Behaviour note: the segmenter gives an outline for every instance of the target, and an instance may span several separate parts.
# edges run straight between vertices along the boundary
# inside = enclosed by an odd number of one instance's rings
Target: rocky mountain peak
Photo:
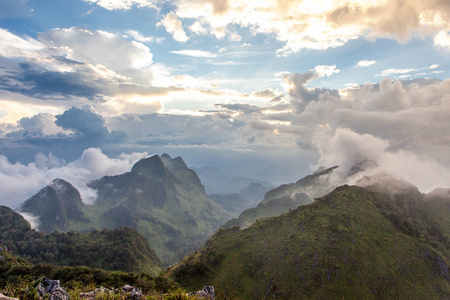
[[[144,159],[142,159],[135,163],[131,171],[133,173],[140,173],[146,176],[150,177],[154,176],[161,177],[167,177],[167,171],[165,166],[160,156],[156,155],[152,156]]]

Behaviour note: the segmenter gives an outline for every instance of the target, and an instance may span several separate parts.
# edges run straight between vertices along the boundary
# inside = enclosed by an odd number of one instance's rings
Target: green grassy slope
[[[400,195],[389,195],[353,186],[343,186],[317,200],[313,203],[277,217],[259,220],[242,231],[236,227],[217,232],[202,250],[190,256],[168,271],[167,275],[185,287],[196,289],[201,281],[213,285],[216,290],[231,293],[243,299],[448,299],[450,295],[450,280],[448,267],[450,262],[449,231],[450,199],[426,199],[419,193],[408,193]]]
[[[12,252],[29,259],[32,263],[42,263],[71,266],[85,266],[110,270],[119,270],[129,272],[145,272],[156,275],[160,270],[161,262],[154,251],[150,246],[146,238],[130,228],[125,227],[112,230],[93,231],[86,233],[66,232],[68,233],[56,232],[48,234],[32,230],[28,222],[21,216],[6,206],[0,206],[0,244],[6,246]]]

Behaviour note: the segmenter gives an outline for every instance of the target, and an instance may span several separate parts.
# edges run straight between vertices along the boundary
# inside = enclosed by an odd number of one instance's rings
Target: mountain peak
[[[413,194],[421,194],[417,187],[410,183],[404,180],[396,178],[388,174],[384,173],[379,173],[371,176],[365,176],[360,179],[356,182],[356,185],[367,189],[367,190],[379,192],[386,193],[392,196],[396,195]]]
[[[165,153],[161,155],[161,159],[164,161],[165,160],[172,160],[171,156],[166,153]]]
[[[133,173],[141,173],[144,175],[149,177],[154,176],[161,176],[166,177],[167,175],[167,171],[165,166],[160,156],[156,155],[146,158],[142,159],[135,163],[131,171]]]
[[[35,216],[39,217],[41,225],[39,227],[42,231],[49,232],[57,229],[60,230],[66,230],[68,225],[68,220],[80,220],[84,219],[84,214],[81,208],[83,204],[79,191],[71,184],[63,179],[57,178],[44,188],[32,197],[24,202],[18,209],[22,212],[30,213]]]

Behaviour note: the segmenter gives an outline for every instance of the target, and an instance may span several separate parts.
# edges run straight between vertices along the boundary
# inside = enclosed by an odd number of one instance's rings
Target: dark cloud
[[[68,99],[72,97],[84,97],[90,100],[95,100],[102,99],[102,89],[98,82],[93,82],[86,79],[83,73],[50,71],[43,69],[39,66],[28,63],[19,63],[19,69],[9,72],[9,75],[4,76],[3,83],[3,89],[9,91],[41,99]],[[14,82],[17,84],[11,85],[10,82]]]
[[[74,107],[66,111],[62,114],[56,116],[56,120],[55,124],[61,127],[66,130],[71,130],[75,132],[76,136],[82,139],[87,139],[91,140],[98,139],[104,139],[110,137],[116,138],[122,136],[121,134],[117,133],[111,133],[105,125],[105,121],[102,116],[95,113],[87,109],[82,109]]]

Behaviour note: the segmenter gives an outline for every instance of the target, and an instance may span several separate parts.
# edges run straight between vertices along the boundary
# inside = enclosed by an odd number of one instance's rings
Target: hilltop
[[[415,188],[387,191],[369,182],[364,183],[365,188],[354,186],[342,186],[306,205],[279,216],[259,220],[245,229],[234,227],[219,231],[209,240],[204,248],[191,255],[169,270],[166,275],[188,288],[198,288],[198,282],[206,282],[241,299],[415,299],[445,299],[450,297],[450,277],[448,268],[450,261],[450,198],[433,195],[423,195]]]

